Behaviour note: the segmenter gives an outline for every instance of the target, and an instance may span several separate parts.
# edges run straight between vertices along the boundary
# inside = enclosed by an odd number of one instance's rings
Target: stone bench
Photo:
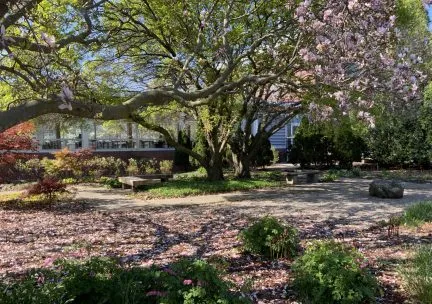
[[[293,171],[287,171],[286,174],[286,180],[287,184],[293,185],[298,184],[298,177],[301,176],[306,176],[306,183],[314,183],[318,182],[318,178],[320,171],[318,170],[297,170]]]
[[[121,184],[122,182],[122,188],[125,189],[127,185],[131,187],[133,191],[135,191],[137,186],[148,185],[157,184],[168,180],[174,176],[171,174],[151,174],[147,175],[133,176],[129,176],[119,177],[118,180]]]

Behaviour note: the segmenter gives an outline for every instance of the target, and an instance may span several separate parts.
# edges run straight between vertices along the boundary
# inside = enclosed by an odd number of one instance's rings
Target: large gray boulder
[[[404,189],[401,183],[395,181],[391,181],[375,180],[369,186],[369,192],[370,196],[373,196],[381,198],[401,198],[403,197]]]

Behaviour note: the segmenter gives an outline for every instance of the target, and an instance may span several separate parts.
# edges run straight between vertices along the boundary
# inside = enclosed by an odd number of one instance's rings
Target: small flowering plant
[[[304,255],[297,259],[293,266],[294,281],[293,283],[294,287],[302,301],[309,303],[360,303],[373,303],[378,290],[377,280],[372,275],[368,268],[368,262],[358,250],[351,246],[333,241],[315,241],[308,246]]]
[[[234,296],[230,290],[231,285],[221,279],[219,271],[203,260],[190,260],[184,259],[172,264],[170,268],[165,268],[163,272],[165,276],[164,282],[170,282],[165,286],[169,296],[166,303],[250,303],[247,299]]]

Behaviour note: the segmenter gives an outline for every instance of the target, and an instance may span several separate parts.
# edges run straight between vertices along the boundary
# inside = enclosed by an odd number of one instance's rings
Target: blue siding
[[[284,126],[269,138],[270,140],[271,145],[275,147],[277,149],[286,149],[286,141],[285,126]]]

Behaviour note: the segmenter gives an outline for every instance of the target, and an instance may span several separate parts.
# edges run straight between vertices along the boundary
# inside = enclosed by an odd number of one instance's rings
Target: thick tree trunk
[[[222,158],[220,154],[213,154],[209,163],[205,167],[207,174],[207,179],[210,181],[217,181],[224,180],[223,169],[223,165]]]
[[[212,181],[219,181],[224,180],[224,177],[222,167],[218,167],[212,166],[211,167],[207,167],[205,168],[207,173],[207,180]]]
[[[250,158],[242,154],[240,155],[233,154],[232,161],[233,159],[233,164],[236,178],[242,179],[246,179],[251,178],[250,165]]]

